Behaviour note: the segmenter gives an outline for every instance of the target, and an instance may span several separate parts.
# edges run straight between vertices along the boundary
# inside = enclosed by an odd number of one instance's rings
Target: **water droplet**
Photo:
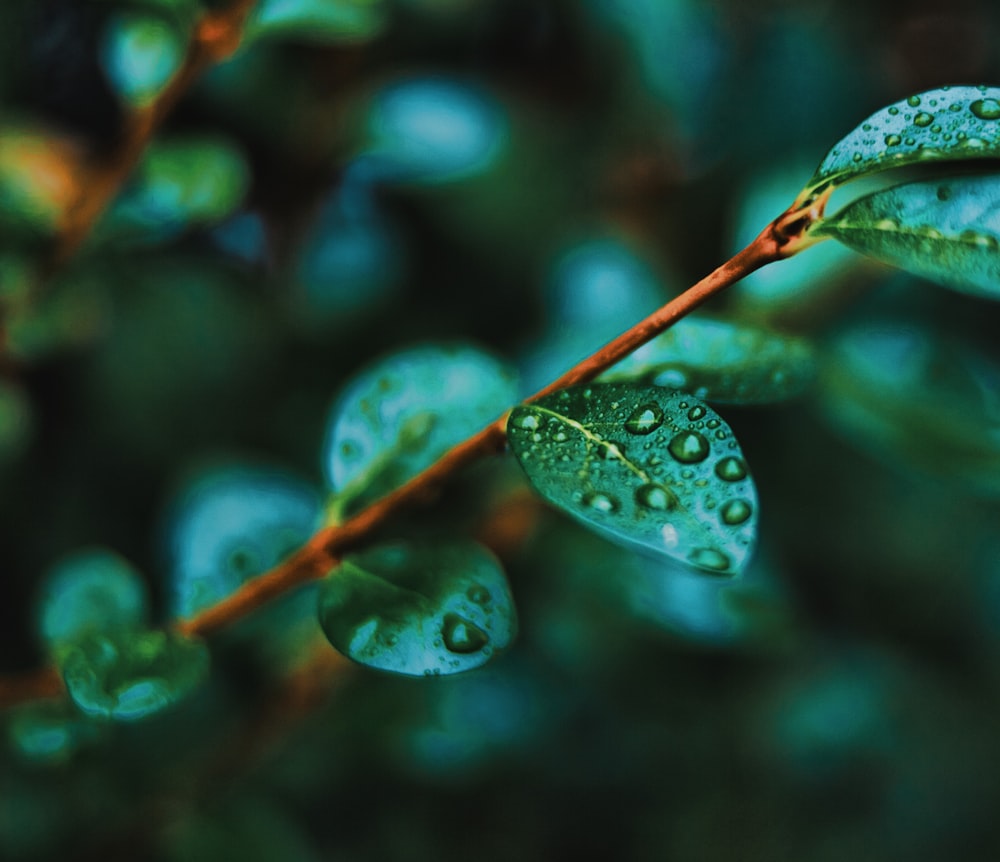
[[[958,102],[954,102],[949,105],[949,111],[954,112],[958,112],[963,108]]]
[[[664,418],[663,410],[655,402],[639,406],[625,422],[625,430],[632,434],[643,435],[651,433],[662,425]]]
[[[536,414],[528,412],[518,414],[511,422],[518,429],[534,431],[540,427],[540,419]]]
[[[709,454],[710,446],[705,437],[697,431],[688,431],[677,434],[669,443],[668,450],[675,459],[683,463],[696,463],[704,460]]]
[[[935,134],[939,134],[942,130],[942,128],[940,124],[934,124],[931,128],[931,132]]]
[[[730,567],[730,559],[722,552],[715,549],[707,548],[698,548],[691,551],[687,559],[693,564],[701,568],[719,572],[724,571]]]
[[[708,420],[706,424],[709,429],[717,429],[721,425],[721,421],[713,418]]]
[[[992,98],[975,100],[970,106],[971,112],[979,119],[991,121],[1000,119],[1000,101]]]
[[[655,483],[646,483],[638,488],[635,495],[637,503],[647,508],[659,511],[667,511],[675,507],[676,499],[672,491],[663,485]]]
[[[899,229],[899,225],[894,219],[884,218],[876,222],[874,226],[876,230],[887,231],[894,231]]]
[[[443,618],[442,633],[445,647],[451,652],[461,654],[467,654],[479,651],[488,643],[488,635],[470,621],[450,612]]]
[[[859,152],[855,152],[852,157],[853,161],[857,163],[861,162],[863,158],[862,154]]]
[[[725,502],[720,511],[722,521],[729,526],[735,526],[743,523],[749,519],[752,513],[752,507],[747,501],[740,499],[736,499]]]
[[[724,481],[734,482],[743,480],[747,476],[746,463],[741,459],[733,456],[729,456],[720,460],[715,467],[715,472],[718,478]]]
[[[568,438],[568,434],[561,429],[552,434],[552,440],[557,443],[565,442]]]
[[[925,127],[929,126],[934,122],[934,116],[926,112],[918,112],[913,119],[913,123],[919,127]]]
[[[908,97],[907,102],[911,107],[918,107],[921,103],[921,99],[918,95],[915,95]]]
[[[703,419],[706,415],[706,409],[700,405],[696,405],[689,410],[688,415],[688,419],[693,422]]]
[[[614,498],[599,492],[592,492],[585,493],[581,499],[581,503],[585,506],[600,512],[610,514],[616,512],[620,507],[618,502]]]
[[[599,458],[606,461],[613,460],[625,460],[627,453],[624,444],[616,444],[602,441],[599,445],[597,454]]]
[[[913,146],[915,143],[915,139],[909,136],[905,138],[904,143],[908,146]]]
[[[862,130],[866,132],[872,131],[872,127],[870,123],[865,122],[862,126]]]
[[[897,146],[902,142],[902,138],[896,134],[890,134],[886,135],[884,141],[887,146]]]
[[[488,589],[478,584],[474,584],[467,589],[466,594],[470,601],[476,604],[481,605],[487,604],[490,599],[490,593]]]
[[[890,116],[895,116],[899,114],[899,107],[893,106],[888,108],[888,112]]]

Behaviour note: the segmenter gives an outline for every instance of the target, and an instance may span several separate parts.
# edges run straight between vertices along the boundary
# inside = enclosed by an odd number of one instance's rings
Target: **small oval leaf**
[[[1000,300],[1000,174],[909,183],[869,195],[851,203],[834,216],[819,223],[813,231],[817,236],[831,236],[855,250],[966,293]]]
[[[686,391],[708,401],[735,404],[755,404],[779,401],[798,395],[814,379],[816,366],[813,348],[808,341],[759,328],[718,320],[687,317],[634,352],[600,377],[601,381],[644,383]]]
[[[385,26],[387,17],[383,0],[263,0],[254,11],[247,27],[246,39],[253,40],[268,37],[288,38],[322,44],[333,44],[368,40],[378,35]]]
[[[331,411],[324,458],[329,484],[340,494],[342,511],[353,512],[397,487],[426,468],[449,449],[500,416],[518,398],[515,374],[494,358],[471,347],[424,346],[391,355],[362,371],[346,388]]]
[[[92,549],[75,553],[59,562],[46,577],[39,607],[39,630],[45,645],[54,652],[67,645],[97,632],[140,628],[146,621],[148,599],[144,583],[138,573],[120,556],[104,549]]]
[[[208,674],[208,651],[203,642],[160,631],[144,631],[113,635],[93,635],[73,645],[60,659],[59,666],[70,697],[83,712],[92,716],[125,721],[143,718],[164,709],[188,695]]]
[[[517,628],[515,608],[504,573],[496,559],[483,548],[470,542],[423,547],[400,544],[378,547],[351,557],[321,587],[318,610],[320,623],[331,644],[350,659],[375,668],[407,675],[451,674],[476,668],[512,642]]]
[[[513,410],[507,427],[510,446],[535,488],[548,500],[591,527],[620,542],[648,548],[693,567],[716,575],[737,573],[746,562],[755,538],[758,510],[756,490],[729,426],[709,407],[691,395],[662,388],[623,384],[597,384],[565,390]]]
[[[829,151],[800,196],[800,200],[813,199],[827,189],[857,178],[890,168],[933,161],[947,161],[1000,158],[1000,88],[982,85],[944,87],[908,97],[873,114]]]
[[[125,12],[112,16],[108,23],[101,50],[102,66],[114,89],[125,102],[135,106],[147,105],[160,94],[182,63],[187,39],[166,21],[150,15]]]

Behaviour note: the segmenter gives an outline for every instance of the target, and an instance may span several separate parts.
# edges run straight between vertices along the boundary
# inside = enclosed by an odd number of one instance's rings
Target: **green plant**
[[[993,162],[1000,155],[1000,88],[962,85],[923,92],[878,111],[832,148],[793,203],[731,260],[525,399],[508,365],[476,347],[443,340],[389,352],[350,379],[330,414],[322,458],[328,486],[325,500],[281,471],[255,466],[215,471],[187,486],[168,522],[173,556],[167,629],[150,627],[143,578],[114,553],[88,550],[65,560],[46,578],[39,625],[51,662],[49,669],[0,680],[0,702],[23,705],[11,720],[11,736],[23,754],[57,761],[100,736],[106,721],[151,717],[194,692],[209,672],[205,635],[237,651],[262,639],[275,654],[276,679],[299,681],[330,659],[317,649],[308,624],[316,614],[330,644],[356,662],[409,675],[437,676],[473,669],[502,653],[518,630],[512,591],[496,556],[469,538],[476,525],[449,523],[399,524],[401,512],[435,508],[434,496],[476,463],[509,450],[543,498],[601,536],[657,554],[708,579],[737,578],[753,557],[762,505],[743,450],[725,417],[726,405],[766,404],[798,396],[814,382],[818,365],[811,340],[760,323],[687,315],[756,270],[810,250],[826,238],[978,298],[996,298],[1000,289],[999,183]],[[60,185],[20,184],[31,129],[12,139],[2,189],[10,219],[50,238],[46,265],[16,278],[7,335],[19,359],[31,357],[33,332],[49,289],[77,303],[67,316],[85,320],[90,285],[73,286],[70,262],[92,236],[93,245],[167,242],[190,225],[218,221],[239,205],[249,172],[238,153],[217,139],[150,144],[169,110],[202,70],[236,49],[253,2],[201,13],[195,3],[166,3],[163,19],[118,17],[110,31],[105,63],[152,57],[149,67],[125,64],[119,93],[129,106],[125,138],[103,170],[87,166]],[[490,161],[507,133],[504,121],[471,91],[430,79],[418,83],[437,105],[466,100],[482,114],[463,150],[461,126],[442,138],[406,128],[407,82],[378,93],[366,140],[345,169],[322,217],[350,230],[378,223],[365,178],[418,187],[444,185]],[[951,472],[992,485],[977,446],[993,426],[956,428],[947,408],[931,422],[905,397],[893,403],[894,379],[863,366],[887,362],[939,376],[931,345],[893,330],[845,342],[829,388],[839,420],[854,425],[877,446],[898,447],[901,425],[927,420],[930,432],[914,444],[916,461],[932,446]],[[261,3],[247,32],[258,39],[306,27],[310,38],[361,39],[379,28],[378,3]],[[192,342],[216,337],[196,331],[210,295],[180,267],[163,278],[190,291]],[[969,388],[991,392],[989,364],[963,353]],[[830,198],[850,182],[881,181],[827,216]],[[489,487],[499,501],[479,515],[487,520],[518,497],[502,479]],[[396,273],[386,265],[356,289],[389,292]],[[209,360],[253,354],[238,331]],[[317,240],[313,262],[338,253]],[[388,230],[373,260],[393,253]],[[46,153],[61,164],[73,160],[50,143]],[[120,197],[116,193],[142,158],[142,167]],[[313,325],[324,316],[319,303],[306,311]],[[12,388],[10,412],[22,409]],[[213,316],[230,315],[223,301]]]

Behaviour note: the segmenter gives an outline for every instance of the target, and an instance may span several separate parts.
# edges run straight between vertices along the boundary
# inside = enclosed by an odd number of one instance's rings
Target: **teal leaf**
[[[92,635],[74,644],[59,660],[59,668],[72,701],[87,715],[124,721],[145,718],[181,700],[191,693],[208,676],[208,650],[203,642],[162,631],[138,631]]]
[[[741,404],[768,403],[786,399],[801,393],[814,378],[816,366],[813,348],[808,341],[761,328],[719,320],[687,317],[631,354],[603,375],[601,381],[645,383],[690,392],[701,399],[720,403]]]
[[[69,696],[85,714],[96,717],[127,721],[143,718],[174,704],[188,695],[204,680],[208,671],[208,650],[202,642],[161,631],[143,631],[133,633],[93,635],[76,643],[60,657],[59,666]]]
[[[512,411],[507,428],[511,448],[533,485],[546,499],[590,527],[625,545],[638,545],[712,574],[735,574],[744,566],[755,539],[758,513],[757,495],[740,449],[729,427],[712,409],[693,396],[663,388],[624,384],[597,384],[568,389]]]
[[[490,94],[462,81],[442,78],[410,78],[388,84],[374,95],[367,122],[368,142],[364,153],[350,169],[355,175],[362,173],[373,179],[428,184],[456,181],[483,172],[496,163],[504,150],[509,134],[507,118],[499,103]]]
[[[850,204],[835,215],[820,222],[814,230],[816,235],[833,237],[854,250],[966,293],[1000,300],[1000,173],[910,183],[871,194]]]
[[[819,391],[821,408],[829,423],[860,449],[881,461],[992,496],[1000,495],[1000,364],[992,354],[970,343],[967,334],[947,335],[937,320],[908,319],[897,316],[890,320],[867,320],[840,333],[825,353]]]
[[[994,159],[1000,157],[1000,88],[983,86],[953,86],[933,90],[906,98],[875,113],[834,146],[825,157],[802,193],[801,200],[815,197],[830,187],[889,168],[922,163],[977,159]]]
[[[239,150],[225,139],[213,136],[188,136],[153,143],[147,151],[134,179],[113,207],[101,229],[104,234],[151,240],[169,239],[188,226],[221,221],[241,204],[248,188],[250,173],[245,158]]]
[[[110,17],[101,48],[101,63],[112,87],[124,101],[137,107],[146,105],[155,99],[168,83],[183,61],[187,42],[177,30],[161,18],[135,13],[121,13]]]
[[[446,451],[495,420],[518,398],[515,374],[496,359],[470,346],[425,346],[390,355],[361,372],[344,390],[331,411],[324,453],[325,470],[332,488],[338,493],[343,510],[354,511],[406,482],[438,459]]]
[[[43,642],[52,651],[58,651],[66,645],[98,632],[137,629],[146,622],[148,601],[146,588],[139,574],[121,557],[103,548],[78,552],[62,560],[53,567],[44,580],[39,607],[39,629]]]
[[[386,671],[415,676],[459,673],[479,666],[512,642],[517,630],[516,613],[507,581],[498,561],[485,549],[471,542],[427,546],[395,545],[378,547],[351,557],[321,587],[318,610],[320,623],[332,646],[353,660]]]
[[[383,30],[387,22],[384,0],[262,0],[252,15],[246,30],[246,39],[253,40],[268,37],[288,38],[322,44],[363,41],[371,40]]]
[[[207,471],[185,485],[172,503],[168,526],[173,612],[182,617],[191,616],[235,592],[243,583],[275,566],[290,553],[305,543],[318,526],[320,511],[319,495],[310,486],[279,470],[259,467],[233,467]]]
[[[83,716],[63,700],[37,702],[23,705],[13,711],[10,716],[7,731],[12,749],[26,761],[37,764],[52,765],[63,763],[70,759],[81,746],[98,736],[98,727]]]

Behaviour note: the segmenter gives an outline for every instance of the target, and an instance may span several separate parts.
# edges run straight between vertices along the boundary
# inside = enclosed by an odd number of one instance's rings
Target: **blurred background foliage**
[[[323,448],[331,404],[357,370],[389,351],[435,342],[475,343],[519,366],[526,394],[709,271],[784,210],[828,147],[874,109],[929,86],[1000,81],[1000,11],[987,0],[870,5],[852,0],[261,0],[239,54],[205,74],[182,100],[73,262],[49,278],[46,264],[89,166],[111,157],[131,113],[154,102],[180,64],[197,14],[222,0],[10,0],[0,5],[0,467],[2,672],[41,666],[48,647],[36,633],[42,584],[81,549],[110,548],[142,577],[155,621],[203,601],[184,580],[210,557],[226,583],[260,572],[310,533],[325,488]],[[0,756],[0,857],[7,859],[519,859],[754,860],[997,859],[1000,749],[1000,309],[833,249],[831,242],[753,276],[711,307],[713,313],[811,338],[820,370],[809,392],[780,406],[724,409],[755,474],[763,512],[758,553],[746,576],[730,583],[687,574],[605,543],[533,498],[510,459],[473,467],[428,507],[395,520],[393,537],[477,535],[504,560],[521,617],[519,639],[503,658],[468,675],[421,681],[350,669],[314,645],[313,596],[295,597],[212,640],[212,677],[192,699],[143,723],[106,726],[55,702],[16,708],[1,718],[7,744]]]

